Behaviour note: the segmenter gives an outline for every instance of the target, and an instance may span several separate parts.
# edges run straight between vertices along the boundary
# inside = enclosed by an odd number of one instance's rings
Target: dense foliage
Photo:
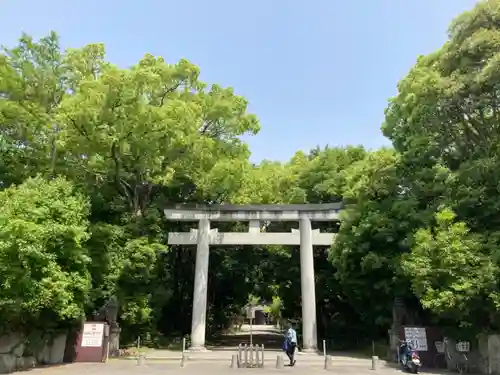
[[[4,50],[0,57],[0,316],[1,328],[28,330],[34,327],[59,327],[92,315],[112,296],[118,297],[124,338],[134,338],[138,334],[169,337],[189,333],[194,266],[194,249],[166,246],[166,233],[170,230],[189,231],[190,224],[166,223],[161,208],[174,203],[319,203],[343,200],[342,226],[321,226],[322,230],[339,232],[330,250],[316,252],[317,296],[320,337],[337,337],[339,342],[367,335],[382,337],[391,325],[393,298],[403,297],[422,324],[440,323],[482,331],[500,329],[500,252],[500,187],[497,176],[500,166],[500,0],[487,0],[455,19],[449,30],[449,40],[439,50],[420,58],[398,86],[398,94],[389,101],[382,130],[394,147],[371,151],[358,147],[326,147],[298,153],[287,163],[265,161],[255,166],[249,160],[249,149],[240,136],[257,134],[260,127],[257,117],[247,112],[247,101],[231,89],[200,82],[198,67],[183,59],[173,64],[148,54],[133,67],[122,69],[105,60],[104,46],[98,44],[62,51],[55,32],[37,42],[24,34],[16,47]],[[301,317],[298,248],[269,246],[244,248],[214,248],[211,253],[208,312],[210,333],[227,327],[252,295],[268,301],[273,317]],[[268,231],[291,230],[293,224],[271,223]],[[241,230],[242,223],[218,224],[221,230]]]

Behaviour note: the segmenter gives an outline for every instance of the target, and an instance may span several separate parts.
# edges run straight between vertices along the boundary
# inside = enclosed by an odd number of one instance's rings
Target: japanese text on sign
[[[404,327],[405,338],[406,342],[414,349],[420,351],[428,351],[426,332],[425,328],[419,327]]]
[[[84,326],[82,336],[82,342],[81,347],[101,347],[102,345],[104,330],[104,324],[100,323],[85,323]]]

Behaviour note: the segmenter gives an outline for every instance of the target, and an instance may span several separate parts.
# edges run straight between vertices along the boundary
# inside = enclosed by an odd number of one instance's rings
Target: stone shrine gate
[[[306,352],[313,352],[317,350],[317,338],[315,282],[313,246],[330,246],[333,242],[335,233],[321,233],[319,229],[312,230],[311,221],[339,221],[339,212],[341,208],[341,203],[331,203],[329,204],[269,205],[219,205],[195,206],[181,205],[163,210],[168,221],[198,221],[198,228],[185,233],[174,232],[168,233],[168,245],[197,245],[195,270],[191,338],[191,345],[190,350],[197,351],[205,350],[206,315],[209,259],[209,246],[236,245],[300,245],[300,257],[303,333],[303,342],[302,349]],[[210,229],[210,221],[249,221],[249,229],[248,233],[238,232],[219,233],[217,229]],[[262,222],[269,221],[299,221],[299,229],[294,229],[289,233],[266,233],[261,231]]]

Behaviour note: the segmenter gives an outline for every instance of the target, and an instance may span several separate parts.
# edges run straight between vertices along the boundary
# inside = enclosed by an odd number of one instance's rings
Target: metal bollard
[[[255,349],[253,344],[252,343],[249,347],[250,353],[249,360],[250,364],[249,367],[252,368],[254,364],[254,349]]]
[[[232,357],[230,368],[238,368],[239,366],[238,361],[239,363],[238,359],[238,355],[237,354],[233,354]]]
[[[379,364],[379,360],[378,356],[372,356],[372,361],[371,370],[378,370]]]
[[[256,357],[255,366],[257,367],[261,367],[260,358],[260,353],[259,355],[260,348],[258,344],[256,347],[256,349],[255,353]]]
[[[247,367],[248,361],[248,347],[246,343],[244,346],[244,363],[242,367]]]
[[[239,367],[242,367],[243,358],[242,356],[242,352],[243,346],[244,345],[240,344],[238,346],[238,363]]]
[[[142,366],[145,365],[145,361],[146,357],[144,353],[139,353],[139,355],[137,359],[137,364],[138,366]]]
[[[262,345],[261,348],[262,352],[261,350],[261,366],[263,369],[264,365],[264,345]]]
[[[284,363],[283,356],[281,355],[277,355],[276,363],[276,367],[277,369],[281,369],[284,368]]]
[[[185,364],[186,358],[185,359],[186,347],[186,338],[183,338],[182,341],[182,350],[181,354],[180,367],[183,368],[185,367],[186,363]]]
[[[324,363],[324,368],[325,370],[329,370],[332,369],[333,365],[333,360],[332,356],[329,355],[324,357],[325,362]]]

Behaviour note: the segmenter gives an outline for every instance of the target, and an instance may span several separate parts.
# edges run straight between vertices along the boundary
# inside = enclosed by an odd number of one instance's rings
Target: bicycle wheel
[[[443,353],[439,353],[435,355],[433,365],[434,363],[434,368],[438,369],[439,368],[446,368],[446,361]]]
[[[456,366],[457,370],[460,374],[467,373],[468,373],[468,368],[467,364],[457,364]]]

